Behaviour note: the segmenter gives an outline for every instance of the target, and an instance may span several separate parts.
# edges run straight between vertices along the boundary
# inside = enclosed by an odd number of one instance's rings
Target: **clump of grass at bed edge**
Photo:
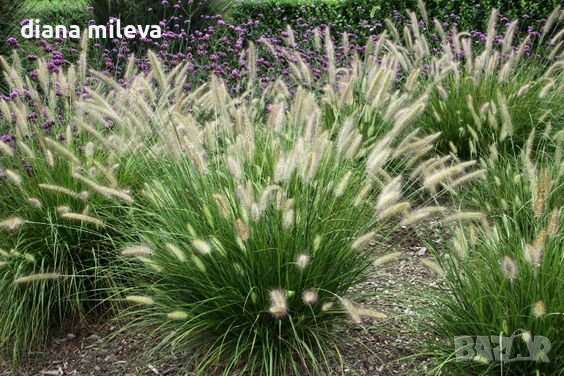
[[[471,374],[502,373],[509,375],[520,375],[526,373],[557,374],[564,366],[560,355],[564,349],[564,343],[562,334],[564,305],[560,294],[564,287],[562,255],[564,215],[562,202],[564,182],[563,177],[561,147],[560,142],[553,155],[545,155],[536,161],[530,160],[531,152],[526,149],[519,160],[490,167],[491,171],[484,180],[475,182],[468,196],[486,200],[489,222],[465,223],[457,229],[448,249],[435,251],[445,276],[446,290],[439,297],[437,305],[431,306],[431,329],[447,342],[431,345],[442,362],[438,369],[457,369]],[[474,336],[512,337],[512,350],[506,359],[515,358],[519,353],[527,357],[535,336],[545,336],[550,343],[550,350],[545,346],[547,359],[535,353],[533,360],[507,363],[491,360],[492,351],[475,352],[472,360],[456,362],[456,351],[452,339],[459,336]],[[508,168],[514,175],[501,170]]]
[[[103,300],[115,294],[117,281],[111,267],[117,262],[114,241],[119,235],[123,223],[115,223],[116,214],[124,211],[113,201],[127,199],[128,195],[124,192],[118,197],[108,188],[105,195],[101,184],[81,180],[71,173],[71,166],[63,157],[50,154],[46,148],[47,155],[39,155],[39,151],[35,150],[35,159],[26,158],[29,163],[30,172],[12,167],[2,171],[2,216],[0,234],[0,277],[0,290],[2,313],[0,321],[1,347],[4,354],[16,360],[24,353],[42,346],[50,327],[74,320],[94,310],[101,313],[119,303],[102,305],[104,310],[97,309]],[[113,213],[112,220],[106,219],[109,212]],[[21,158],[21,149],[15,151]]]
[[[131,203],[130,193],[120,187],[130,185],[126,175],[108,165],[104,153],[99,153],[91,141],[82,147],[79,142],[53,140],[38,132],[24,139],[17,139],[7,143],[0,141],[0,190],[2,197],[0,204],[0,309],[0,355],[14,361],[21,360],[25,354],[42,348],[51,327],[73,322],[93,311],[102,314],[118,306],[119,300],[106,300],[119,292],[115,288],[122,277],[113,273],[119,260],[113,243],[127,227],[123,220],[124,208],[116,202]]]

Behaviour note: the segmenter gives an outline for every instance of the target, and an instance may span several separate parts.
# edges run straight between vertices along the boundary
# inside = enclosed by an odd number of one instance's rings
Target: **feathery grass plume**
[[[214,193],[213,196],[216,202],[218,208],[221,214],[224,218],[228,218],[228,217],[231,212],[231,208],[229,202],[227,198],[224,194],[220,193]]]
[[[373,187],[371,182],[367,181],[361,188],[354,200],[354,206],[358,206],[365,202]]]
[[[133,199],[131,195],[126,191],[114,188],[102,186],[92,180],[81,175],[77,173],[73,173],[73,177],[87,185],[95,191],[107,198],[116,198],[122,200],[127,203],[133,203]]]
[[[438,263],[429,259],[422,259],[420,263],[426,267],[436,275],[440,277],[445,275],[444,271]]]
[[[417,178],[419,176],[423,176],[429,171],[433,171],[433,170],[445,168],[445,163],[452,160],[452,156],[448,155],[443,157],[434,156],[428,159],[421,163],[418,167],[414,168],[410,175],[410,178],[413,179]]]
[[[547,232],[546,228],[541,228],[535,237],[532,243],[533,247],[537,248],[542,250],[545,246],[547,238]]]
[[[296,258],[296,266],[299,270],[303,270],[307,267],[308,267],[311,261],[311,257],[307,254],[303,253],[301,254],[299,254]]]
[[[450,189],[453,189],[462,185],[464,185],[470,182],[483,179],[485,178],[487,174],[487,170],[485,169],[481,169],[466,174],[462,176],[459,178],[453,180],[446,186]]]
[[[425,23],[429,23],[427,22],[429,21],[425,5],[425,2],[422,0],[418,0],[417,2],[417,6],[422,18]]]
[[[135,245],[131,245],[125,248],[121,251],[121,255],[129,257],[149,256],[153,256],[153,252],[149,246],[141,244],[137,244]]]
[[[402,253],[398,251],[399,252],[393,252],[379,257],[374,260],[373,265],[376,266],[381,266],[396,260],[402,256]]]
[[[469,221],[483,221],[485,217],[486,217],[484,213],[480,212],[471,212],[467,211],[469,212],[457,212],[449,215],[445,217],[443,221],[446,223],[450,222],[454,222],[458,221],[462,222]]]
[[[240,218],[239,218],[235,221],[235,225],[236,233],[239,239],[244,242],[248,240],[249,238],[249,228],[245,221]]]
[[[400,214],[404,216],[407,216],[410,211],[411,207],[410,203],[406,201],[402,202],[397,203],[378,213],[378,219],[380,220],[384,220],[395,216]]]
[[[159,84],[160,88],[164,92],[166,92],[168,87],[167,82],[166,75],[163,70],[162,63],[158,59],[157,55],[152,51],[150,49],[147,55],[149,57],[151,64],[151,72],[156,79],[157,83]]]
[[[185,320],[188,318],[188,314],[186,312],[182,311],[174,311],[167,314],[167,318],[171,320],[178,320],[180,321]]]
[[[42,207],[42,204],[40,200],[36,198],[32,197],[27,199],[29,200],[28,201],[33,207],[40,208]]]
[[[313,30],[314,42],[314,47],[316,51],[320,52],[322,47],[322,38],[321,33],[318,26]]]
[[[371,231],[369,232],[364,234],[356,238],[352,244],[351,245],[352,248],[358,250],[362,250],[373,240],[376,235],[376,231]]]
[[[80,165],[80,161],[73,153],[56,141],[53,140],[49,138],[45,137],[44,140],[46,144],[61,156],[68,160],[71,164],[78,165]]]
[[[506,255],[501,259],[500,264],[501,270],[505,277],[509,279],[510,280],[514,280],[517,276],[519,271],[517,261],[511,257]]]
[[[542,248],[529,244],[525,244],[523,253],[524,255],[525,261],[535,268],[540,266],[541,262],[542,254]]]
[[[533,143],[535,136],[535,130],[534,127],[528,138],[524,149],[521,153],[521,159],[525,169],[529,183],[530,183],[532,192],[536,192],[537,188],[537,169],[536,165],[532,161],[531,156],[533,147]]]
[[[16,230],[24,224],[25,222],[22,218],[15,216],[14,216],[1,221],[0,222],[0,228],[6,230],[12,231]]]
[[[63,214],[71,212],[71,208],[68,206],[65,205],[61,205],[57,207],[56,210],[58,214]]]
[[[325,312],[330,311],[334,306],[334,302],[330,301],[326,302],[325,301],[322,305],[322,311]]]
[[[176,245],[172,243],[166,243],[165,245],[172,255],[176,257],[176,258],[179,262],[183,262],[186,261],[186,257],[184,252]]]
[[[545,209],[545,205],[547,196],[551,189],[552,183],[549,173],[548,169],[544,169],[541,173],[541,178],[536,187],[536,189],[533,193],[533,212],[536,218],[541,217],[544,213]]]
[[[295,199],[288,199],[285,204],[285,206],[283,212],[283,228],[288,230],[294,226],[295,219],[294,200]]]
[[[153,299],[147,296],[137,295],[131,295],[125,297],[125,300],[132,303],[142,305],[154,305],[155,303]]]
[[[547,226],[547,234],[548,236],[552,236],[556,235],[559,231],[559,224],[560,222],[559,211],[557,208],[553,208],[553,209],[549,218]]]
[[[436,192],[438,184],[444,184],[448,185],[448,181],[454,176],[463,172],[465,168],[474,165],[477,161],[468,161],[466,162],[462,162],[449,167],[438,170],[433,172],[429,172],[423,182],[424,187],[431,192]]]
[[[325,55],[327,58],[327,67],[328,81],[330,85],[335,84],[336,80],[336,75],[335,54],[333,42],[330,31],[330,27],[325,27],[324,32],[325,51]]]
[[[394,204],[401,198],[401,176],[397,176],[387,183],[382,189],[378,198],[377,203],[375,208],[377,213],[380,213]]]
[[[274,289],[269,292],[270,302],[270,306],[269,311],[277,320],[286,316],[288,312],[288,307],[287,296],[286,292],[282,289]]]
[[[345,174],[341,179],[333,191],[334,196],[337,198],[343,195],[348,187],[350,179],[351,179],[352,175],[352,171],[348,170]]]
[[[533,316],[534,314],[535,318],[539,318],[545,315],[546,313],[546,306],[544,302],[545,301],[539,300],[534,304],[533,311]]]
[[[17,186],[21,186],[23,180],[19,174],[11,170],[7,169],[4,172],[5,176],[15,185]]]
[[[256,78],[257,67],[256,64],[257,58],[256,53],[256,49],[253,43],[249,43],[247,58],[248,80],[248,88],[254,87],[254,81]]]
[[[508,136],[512,136],[514,132],[514,128],[510,113],[509,112],[506,98],[498,90],[497,95],[497,100],[498,100],[502,117],[502,125],[501,130],[499,136],[499,140],[502,141]]]
[[[192,261],[197,268],[202,272],[204,273],[208,270],[207,269],[205,265],[202,261],[197,255],[193,254],[191,257]]]
[[[348,315],[351,321],[355,323],[359,324],[362,322],[359,310],[353,302],[348,299],[343,298],[339,298],[340,303],[341,305]]]
[[[41,183],[37,185],[39,188],[59,193],[78,199],[82,199],[81,195],[80,194],[62,186],[50,184],[45,184]]]
[[[237,181],[241,181],[243,177],[243,172],[241,168],[240,162],[232,156],[228,156],[227,159],[227,164],[230,172],[233,178]]]
[[[211,253],[212,249],[211,245],[207,242],[203,240],[199,239],[193,239],[192,242],[192,246],[199,252],[203,255],[207,255]]]
[[[163,268],[156,262],[152,259],[148,257],[142,256],[137,256],[136,259],[141,262],[145,265],[152,269],[158,273],[162,272],[163,270]]]
[[[429,217],[446,211],[446,207],[436,206],[428,206],[430,207],[425,207],[417,209],[413,211],[403,219],[400,223],[400,225],[405,226],[412,225],[418,223],[423,220]]]
[[[33,283],[48,280],[52,280],[57,279],[61,277],[58,273],[36,273],[38,274],[33,274],[16,278],[14,281],[15,284]]]
[[[0,153],[2,153],[7,156],[12,157],[14,156],[14,153],[11,147],[2,141],[0,141]]]
[[[542,31],[541,38],[544,38],[547,34],[552,28],[556,22],[557,20],[561,20],[561,14],[562,14],[560,10],[561,8],[559,4],[553,11],[552,11],[544,24],[542,28]]]
[[[314,289],[307,289],[309,290],[305,290],[302,294],[302,301],[307,305],[311,305],[309,306],[316,304],[318,300],[318,294],[316,290]]]
[[[376,310],[364,307],[359,307],[358,309],[358,313],[360,317],[363,317],[375,319],[383,319],[387,318],[387,315],[381,312],[377,311]]]

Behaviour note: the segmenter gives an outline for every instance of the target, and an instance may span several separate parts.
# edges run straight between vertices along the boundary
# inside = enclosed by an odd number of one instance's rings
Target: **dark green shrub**
[[[390,17],[400,20],[404,19],[407,10],[417,10],[417,0],[384,1],[372,0],[326,0],[322,1],[286,0],[272,0],[260,1],[246,0],[235,9],[234,17],[241,22],[250,19],[259,19],[264,30],[283,27],[288,23],[306,23],[311,27],[327,24],[332,26],[338,32],[349,31],[347,27],[352,26],[361,33],[372,34],[372,27]],[[557,0],[549,0],[544,2],[530,1],[514,1],[492,0],[477,1],[449,0],[430,0],[425,3],[429,19],[436,18],[443,22],[447,22],[458,29],[483,30],[492,7],[498,9],[503,16],[506,23],[508,19],[520,18],[521,29],[525,31],[529,25],[537,27],[540,20],[545,19],[556,6],[561,3]]]
[[[39,19],[42,24],[57,25],[63,25],[67,26],[72,25],[86,26],[92,16],[89,11],[88,13],[87,0],[31,0],[35,2],[30,9],[28,16],[30,18]]]

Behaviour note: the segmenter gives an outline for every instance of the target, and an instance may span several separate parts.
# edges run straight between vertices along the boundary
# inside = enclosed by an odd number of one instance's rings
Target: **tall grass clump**
[[[29,96],[19,96],[2,103],[3,121],[9,133],[0,140],[0,286],[0,356],[15,361],[21,360],[27,353],[42,349],[51,328],[75,323],[90,312],[106,313],[119,304],[100,304],[115,294],[120,276],[113,275],[114,267],[119,260],[114,244],[124,229],[120,216],[125,213],[120,203],[130,203],[132,198],[127,189],[117,187],[129,187],[132,181],[128,180],[127,165],[121,165],[118,157],[112,151],[109,134],[97,139],[68,121],[70,116],[78,123],[99,124],[96,120],[77,110],[73,83],[76,78],[76,68],[72,68],[29,88]],[[63,97],[66,120],[62,117],[56,126],[45,128],[30,122],[26,115],[26,106],[36,106],[49,115],[59,95]],[[13,85],[21,86],[23,79],[13,68],[6,75]],[[42,101],[41,90],[48,100]]]
[[[561,104],[563,99],[563,53],[562,10],[557,7],[545,22],[542,32],[534,41],[531,35],[517,41],[516,32],[519,20],[506,23],[504,32],[498,31],[498,12],[493,9],[484,36],[484,46],[475,47],[469,31],[445,30],[436,19],[433,25],[428,23],[429,31],[419,28],[415,13],[410,13],[411,23],[401,31],[389,22],[387,34],[391,35],[383,44],[401,58],[406,85],[413,86],[413,90],[423,90],[429,94],[429,104],[425,113],[419,120],[418,126],[428,133],[441,131],[442,135],[438,143],[439,150],[444,153],[452,152],[462,158],[467,159],[485,156],[492,147],[515,155],[524,144],[532,129],[537,128],[539,138],[544,129],[558,126],[564,119]],[[430,33],[441,42],[439,47],[432,48],[434,40],[429,37]],[[422,84],[410,85],[418,80]]]
[[[435,139],[406,132],[421,110],[421,103],[417,102],[394,113],[391,129],[376,139],[366,140],[357,126],[362,113],[354,112],[347,121],[327,122],[315,93],[300,87],[292,97],[284,86],[276,84],[262,92],[250,83],[248,95],[232,98],[224,84],[215,77],[195,93],[186,94],[169,83],[184,78],[182,66],[167,74],[154,56],[151,74],[135,77],[127,96],[117,95],[120,89],[108,79],[107,85],[117,91],[92,99],[100,105],[84,107],[92,114],[109,106],[121,116],[128,138],[144,139],[145,148],[139,148],[132,165],[145,183],[135,193],[130,217],[132,238],[123,243],[121,253],[135,273],[125,300],[133,305],[123,317],[131,323],[125,329],[150,334],[157,340],[146,355],[150,357],[189,353],[182,365],[200,375],[215,371],[225,374],[327,374],[330,369],[341,364],[340,345],[343,336],[337,329],[350,322],[360,323],[363,317],[383,318],[377,307],[363,306],[352,289],[367,279],[374,257],[369,245],[385,251],[394,245],[391,235],[402,225],[409,225],[447,210],[441,207],[419,208],[408,199],[424,187],[435,193],[461,177],[467,165],[444,165],[451,170],[429,169],[402,178],[394,168],[396,159],[412,165],[425,158]],[[148,106],[154,109],[149,126],[125,110],[146,111]],[[263,95],[274,101],[265,117]],[[420,177],[426,184],[414,184]]]
[[[476,207],[475,200],[480,200],[488,212],[479,223],[466,223],[457,228],[450,248],[443,253],[438,252],[438,259],[444,271],[445,291],[439,296],[438,305],[432,307],[431,329],[444,341],[433,346],[439,360],[437,371],[455,370],[469,374],[503,373],[507,375],[540,374],[552,375],[562,371],[564,364],[560,355],[563,351],[564,303],[560,294],[564,286],[564,266],[562,255],[564,240],[563,201],[564,173],[562,159],[562,140],[560,136],[553,153],[534,160],[529,142],[520,161],[500,162],[494,160],[485,179],[474,184],[465,199]],[[470,351],[455,348],[453,339],[472,336]],[[502,356],[496,348],[502,337],[508,337],[502,345]],[[487,336],[489,342],[477,339],[476,336]],[[462,361],[457,361],[457,356],[468,357]],[[529,358],[515,361],[518,357]]]
[[[564,172],[558,166],[562,164],[561,155],[554,152],[555,148],[561,148],[563,133],[562,131],[547,136],[541,144],[536,148],[532,145],[536,134],[534,130],[529,136],[524,149],[516,156],[508,156],[493,148],[490,154],[480,160],[479,180],[467,186],[462,190],[455,193],[455,200],[467,209],[484,211],[489,217],[497,217],[506,215],[514,219],[516,223],[523,231],[527,231],[529,219],[533,214],[533,210],[542,210],[542,200],[536,196],[545,197],[547,188],[556,190],[551,196],[555,207],[563,204],[562,199],[564,195],[563,186],[557,183]],[[533,200],[537,200],[537,204],[529,205]]]

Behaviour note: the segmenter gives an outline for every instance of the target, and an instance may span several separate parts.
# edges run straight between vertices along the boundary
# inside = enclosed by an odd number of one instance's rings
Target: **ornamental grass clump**
[[[439,150],[444,153],[452,152],[464,159],[476,158],[486,155],[490,147],[496,147],[502,152],[517,154],[533,128],[538,129],[539,136],[562,123],[564,116],[561,104],[563,99],[563,53],[562,10],[557,7],[544,24],[542,33],[533,41],[533,36],[529,35],[520,41],[516,41],[517,20],[506,24],[503,34],[498,35],[498,12],[493,9],[484,38],[485,45],[481,48],[473,47],[472,35],[466,31],[446,30],[437,20],[425,30],[421,29],[414,13],[410,13],[411,22],[400,31],[390,21],[383,45],[394,53],[400,59],[407,89],[420,90],[429,94],[428,105],[425,114],[419,119],[418,126],[428,133],[441,131],[442,135],[438,142]],[[441,41],[440,48],[431,48],[433,39]]]
[[[126,227],[119,216],[125,214],[122,204],[130,204],[133,199],[127,187],[132,186],[132,180],[128,180],[127,165],[120,164],[119,155],[113,151],[109,137],[102,142],[66,121],[60,121],[61,138],[50,129],[44,129],[26,121],[25,106],[28,101],[48,112],[54,108],[42,100],[42,95],[35,92],[25,99],[18,98],[2,103],[3,120],[13,136],[0,139],[0,295],[0,356],[17,361],[27,354],[42,349],[52,328],[67,323],[73,324],[89,313],[107,313],[119,303],[101,304],[109,297],[117,293],[116,287],[121,277],[114,274],[114,267],[119,259],[114,244]],[[56,102],[57,95],[52,92],[58,89],[72,97],[74,85],[60,84],[62,80],[74,76],[75,68],[57,75],[59,86],[49,79],[31,89],[43,85],[44,95]],[[77,115],[75,120],[103,126],[76,109],[77,102],[71,101],[65,116]],[[13,85],[19,85],[16,70],[10,70],[7,75]]]
[[[507,375],[538,374],[556,374],[564,368],[561,355],[563,350],[564,304],[560,294],[564,287],[562,253],[564,242],[563,200],[564,174],[562,159],[562,133],[556,137],[554,151],[533,158],[530,140],[520,160],[491,160],[486,176],[473,184],[466,195],[462,195],[461,202],[468,204],[486,209],[485,220],[464,222],[456,229],[449,250],[435,253],[444,272],[445,290],[439,297],[438,304],[431,306],[431,328],[443,341],[432,345],[441,362],[436,371],[456,370],[468,374],[502,373]],[[459,349],[452,340],[458,337],[467,338],[459,341]],[[501,355],[498,346],[501,340],[503,349]]]
[[[537,132],[533,131],[525,144],[525,148],[515,157],[505,155],[493,147],[489,155],[481,159],[480,164],[481,168],[475,171],[479,176],[474,183],[470,184],[463,190],[455,192],[455,200],[465,207],[474,210],[482,210],[489,216],[494,217],[507,215],[516,220],[516,224],[524,231],[530,231],[526,226],[529,222],[529,218],[542,215],[545,206],[559,207],[563,205],[564,189],[562,182],[563,168],[561,167],[563,162],[561,152],[555,152],[555,148],[561,151],[564,134],[561,130],[547,137],[541,146],[535,149],[532,144]]]
[[[352,112],[350,125],[327,121],[315,94],[301,87],[290,97],[285,86],[274,85],[264,92],[253,86],[256,95],[231,97],[223,83],[215,77],[196,93],[187,94],[168,84],[177,72],[167,73],[156,60],[150,75],[136,77],[126,96],[153,107],[159,127],[152,127],[128,117],[126,109],[133,109],[115,84],[105,98],[116,98],[115,102],[97,96],[98,106],[88,108],[91,115],[110,106],[123,122],[127,140],[145,140],[133,158],[133,174],[145,182],[134,194],[133,208],[128,219],[131,223],[130,239],[122,243],[122,256],[135,276],[124,300],[132,306],[123,315],[130,324],[124,329],[153,334],[157,341],[147,352],[148,357],[185,354],[183,365],[200,375],[215,371],[225,374],[325,374],[343,363],[339,352],[342,335],[337,329],[350,322],[360,323],[364,317],[383,318],[378,306],[364,306],[354,293],[354,286],[366,280],[373,262],[371,247],[386,250],[394,246],[391,236],[403,222],[410,225],[448,211],[438,206],[426,211],[409,201],[427,186],[414,182],[434,176],[430,191],[435,194],[466,173],[464,164],[446,174],[441,170],[455,167],[448,160],[404,177],[398,174],[396,159],[410,166],[425,160],[434,140],[407,130],[419,108],[419,102],[392,117],[391,130],[368,142],[356,126],[362,113]],[[263,110],[266,99],[275,101],[266,117]],[[380,259],[375,266],[398,257],[392,252],[388,260]],[[162,102],[157,98],[175,98]]]
[[[23,142],[11,144],[0,142],[0,190],[2,197],[0,204],[0,320],[0,356],[16,361],[30,351],[41,350],[52,327],[70,324],[92,312],[104,313],[118,304],[102,304],[103,300],[116,293],[117,279],[112,272],[118,258],[113,243],[120,235],[115,218],[124,211],[116,203],[131,201],[128,191],[112,187],[114,183],[124,183],[117,172],[105,166],[90,153],[92,144],[87,145],[84,154],[70,146],[36,134]]]

